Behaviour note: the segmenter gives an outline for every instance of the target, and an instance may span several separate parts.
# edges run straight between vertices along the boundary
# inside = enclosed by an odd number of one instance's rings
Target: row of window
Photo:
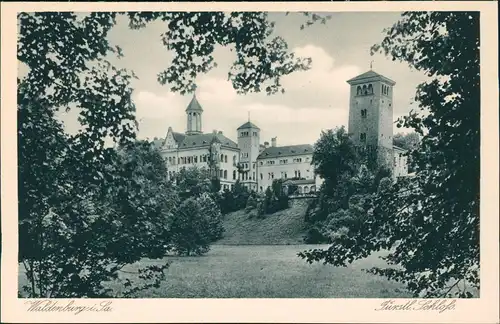
[[[201,162],[208,162],[209,158],[208,154],[205,155],[195,156],[178,157],[180,158],[170,157],[168,157],[167,162],[168,160],[168,164],[172,165],[179,164],[191,164]],[[228,161],[228,155],[221,154],[220,157],[220,162],[227,163]],[[233,158],[233,163],[236,163],[236,155],[234,155]]]
[[[297,178],[301,178],[301,171],[299,170],[295,170],[294,173],[294,177]],[[281,179],[288,179],[288,175],[286,171],[281,171]],[[268,175],[268,180],[270,180],[274,179],[274,172],[269,172]],[[260,180],[263,180],[264,176],[263,173],[260,173]],[[309,172],[309,170],[306,171]]]
[[[249,163],[240,163],[240,166],[244,169],[249,169]],[[255,163],[252,163],[252,168],[255,169]]]
[[[372,84],[367,84],[369,85],[358,86],[356,90],[356,95],[358,96],[365,95],[369,95],[374,93],[374,90]],[[381,91],[381,93],[385,95],[389,95],[390,87],[386,85],[382,84]]]
[[[389,95],[389,92],[390,88],[388,86],[384,85],[382,85],[382,94],[387,95]]]
[[[299,194],[306,193],[312,193],[316,192],[316,186],[312,185],[313,186],[304,186],[303,188],[299,186],[297,189],[297,191]],[[262,193],[264,190],[262,186],[261,185],[259,189]],[[267,191],[267,186],[266,189]]]
[[[292,159],[293,163],[302,163],[304,159],[300,158],[294,158]],[[279,159],[279,164],[288,164],[289,160],[287,159],[281,159],[280,161]],[[267,165],[274,165],[276,161],[274,160],[269,160],[265,161]],[[305,158],[305,162],[309,162],[311,158],[307,157]],[[260,161],[259,164],[260,166],[264,165],[264,161]]]
[[[246,131],[247,132],[240,132],[240,137],[248,137],[250,136],[250,132]],[[254,137],[258,136],[258,133],[254,131],[253,133],[252,131],[252,136],[256,136]]]

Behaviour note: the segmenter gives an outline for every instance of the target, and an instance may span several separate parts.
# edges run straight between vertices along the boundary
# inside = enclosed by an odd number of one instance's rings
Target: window
[[[367,111],[368,110],[365,109],[361,110],[361,116],[362,118],[366,118],[367,116]]]
[[[198,156],[194,156],[194,163],[197,163],[198,161]]]
[[[227,179],[227,170],[224,170],[224,179]]]
[[[236,180],[236,172],[234,169],[233,174],[233,180]]]
[[[264,174],[260,173],[260,179],[263,180],[263,175]]]
[[[369,83],[368,87],[367,91],[368,89],[368,94],[373,94],[373,88],[371,83],[370,85]]]
[[[367,86],[365,85],[363,85],[363,95],[367,95],[368,93]]]
[[[263,164],[262,160],[260,163],[261,167]]]
[[[357,89],[357,93],[355,94],[359,95],[357,96],[362,95],[362,91],[361,86],[358,86]]]
[[[261,185],[260,187],[260,191],[262,192],[263,191],[263,187]]]
[[[360,133],[360,141],[362,142],[366,142],[366,133]]]
[[[284,178],[287,179],[287,174],[288,173],[284,172]]]
[[[256,167],[255,161],[253,164],[252,162],[252,168],[255,169]]]
[[[233,155],[233,164],[237,163],[236,162],[236,155]]]
[[[252,180],[255,180],[255,172],[253,172]]]
[[[224,162],[227,163],[228,162],[228,158],[226,154],[224,157]]]

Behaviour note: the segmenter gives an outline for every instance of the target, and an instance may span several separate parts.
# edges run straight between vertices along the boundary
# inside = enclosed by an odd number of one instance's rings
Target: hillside
[[[307,202],[303,200],[301,201],[292,203],[290,208],[276,213],[267,215],[264,219],[250,218],[243,210],[227,214],[224,218],[224,226],[225,230],[224,237],[215,244],[230,245],[268,245],[291,244],[303,244],[303,237],[305,233],[305,226],[304,217],[307,207]]]

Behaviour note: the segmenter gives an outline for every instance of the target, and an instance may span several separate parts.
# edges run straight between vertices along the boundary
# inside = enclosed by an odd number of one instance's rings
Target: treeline
[[[317,172],[323,177],[324,181],[318,192],[318,197],[311,202],[305,216],[305,220],[308,225],[308,230],[304,239],[306,243],[331,243],[333,238],[354,233],[361,227],[371,212],[371,204],[376,193],[392,185],[391,174],[390,170],[382,166],[377,165],[375,156],[377,151],[359,151],[351,141],[345,129],[341,127],[336,129],[323,132],[315,147],[313,155],[313,163],[316,167]]]

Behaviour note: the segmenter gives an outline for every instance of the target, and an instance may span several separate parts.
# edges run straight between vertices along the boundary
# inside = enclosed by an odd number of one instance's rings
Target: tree
[[[181,168],[176,174],[176,185],[177,189],[183,198],[197,197],[204,193],[214,192],[212,178],[209,171],[205,168],[201,168],[194,166],[189,168]]]
[[[417,167],[415,176],[398,182],[382,194],[377,197],[372,215],[355,236],[338,238],[328,250],[309,251],[300,255],[309,261],[320,260],[337,265],[344,265],[353,260],[365,257],[375,250],[386,249],[391,250],[385,260],[390,264],[398,267],[374,268],[369,271],[405,283],[413,295],[429,297],[442,296],[472,297],[469,287],[479,289],[479,190],[480,132],[479,39],[479,12],[405,12],[400,21],[386,31],[386,36],[380,44],[374,47],[373,51],[380,50],[394,59],[407,62],[411,67],[425,72],[435,80],[423,83],[417,89],[416,97],[422,112],[413,111],[407,116],[398,121],[399,126],[412,127],[422,138],[418,148],[411,154]]]
[[[106,141],[111,140],[123,147],[134,141],[137,124],[132,96],[131,80],[136,77],[133,71],[117,68],[112,62],[123,56],[122,49],[109,43],[106,37],[115,24],[117,15],[127,15],[131,28],[140,28],[155,20],[160,20],[168,27],[163,40],[166,47],[176,53],[174,61],[166,71],[159,73],[159,83],[169,84],[172,90],[182,93],[190,92],[197,75],[209,71],[215,64],[212,55],[216,44],[223,46],[233,45],[238,57],[229,73],[234,87],[240,93],[265,91],[269,93],[284,91],[280,83],[280,77],[309,67],[310,59],[295,57],[281,37],[271,38],[273,23],[268,20],[267,13],[236,12],[232,13],[179,12],[175,13],[127,13],[97,12],[76,14],[71,12],[19,13],[18,59],[28,70],[26,75],[18,81],[19,260],[26,267],[31,286],[30,297],[45,297],[104,296],[110,293],[101,290],[102,282],[116,277],[123,262],[134,262],[143,257],[159,256],[163,251],[162,241],[157,249],[141,243],[141,238],[157,220],[151,210],[163,209],[165,205],[162,197],[148,202],[144,195],[147,191],[144,185],[149,183],[156,189],[169,187],[157,179],[121,167],[128,165],[112,148],[106,146]],[[75,135],[66,134],[55,113],[77,109],[82,129]],[[76,269],[68,266],[68,260],[89,258],[85,267],[91,275],[84,275]],[[134,239],[117,255],[110,252],[110,247],[118,241],[125,242],[126,235]],[[153,272],[163,279],[165,267],[144,268],[143,278],[151,278]],[[134,214],[135,224],[123,218],[124,224],[112,222],[124,216],[121,212]],[[130,189],[128,195],[139,194],[127,203],[125,187]],[[322,21],[318,15],[307,15],[308,21]],[[131,293],[138,290],[127,281]],[[142,164],[137,161],[130,164],[138,167]],[[63,269],[61,273],[55,273],[52,269]],[[68,248],[56,250],[63,245]]]
[[[420,139],[419,135],[415,132],[405,134],[403,133],[398,133],[393,136],[393,144],[409,151],[412,151],[418,147],[420,140]]]
[[[246,207],[249,198],[251,194],[247,187],[241,184],[241,183],[238,179],[231,190],[225,190],[222,195],[221,204],[221,210],[223,214],[225,214],[236,211],[240,210]]]
[[[173,249],[180,255],[190,256],[191,255],[200,255],[209,251],[213,233],[210,230],[210,225],[211,221],[210,216],[203,213],[199,198],[191,197],[182,202],[177,212],[172,219],[171,230],[171,235],[172,239],[171,244]]]
[[[198,201],[201,206],[201,215],[208,218],[208,228],[210,241],[213,242],[221,238],[224,232],[223,221],[222,214],[219,207],[213,199],[209,194],[203,194]]]
[[[315,145],[313,154],[312,163],[314,166],[317,174],[323,178],[328,183],[328,187],[332,188],[336,186],[344,173],[352,175],[356,172],[358,157],[356,150],[343,125],[342,127],[326,131],[322,131],[320,138]]]

